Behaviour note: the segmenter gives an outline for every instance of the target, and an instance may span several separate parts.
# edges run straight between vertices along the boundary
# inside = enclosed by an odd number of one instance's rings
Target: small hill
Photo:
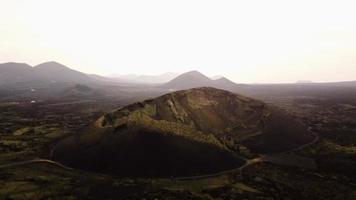
[[[73,86],[71,86],[66,88],[57,95],[58,96],[63,99],[80,99],[85,100],[96,99],[104,97],[106,95],[106,91],[99,89],[93,88],[86,85],[81,84],[77,84]]]
[[[170,93],[157,98],[135,103],[106,114],[84,130],[79,135],[69,137],[58,143],[53,155],[54,159],[73,167],[124,176],[186,176],[211,173],[238,167],[243,164],[241,148],[246,148],[255,153],[262,153],[281,152],[311,141],[313,137],[304,128],[282,113],[259,101],[219,89],[204,87]],[[282,119],[284,123],[280,123]]]
[[[214,80],[197,71],[191,71],[186,73],[185,73],[166,83],[161,86],[163,88],[173,90],[181,90],[200,87],[213,87],[217,88],[231,91],[235,91],[238,87],[238,85],[224,77],[220,77],[220,78]]]

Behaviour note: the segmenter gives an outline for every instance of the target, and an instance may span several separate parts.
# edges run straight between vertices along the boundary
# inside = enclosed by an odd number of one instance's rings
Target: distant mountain
[[[231,90],[235,90],[238,86],[237,84],[230,80],[224,77],[221,78],[216,80],[214,80],[215,87],[218,88],[233,91]]]
[[[212,80],[201,73],[197,71],[191,71],[180,75],[174,79],[163,85],[163,87],[170,89],[180,90],[183,89],[187,89],[191,88],[207,86],[211,86],[213,85],[213,81]]]
[[[33,67],[27,64],[21,63],[16,63],[12,62],[8,63],[0,64],[0,84],[3,85],[19,84],[24,83],[49,83],[58,82],[81,83],[89,83],[95,81],[94,79],[90,78],[87,74],[77,71],[71,69],[59,63],[55,62],[46,62]]]
[[[87,74],[74,70],[73,70],[68,67],[56,62],[46,62],[33,67],[33,71],[39,79],[41,79],[53,82],[66,82],[85,83],[92,82],[93,80]]]
[[[23,63],[18,63],[10,62],[8,63],[0,64],[0,84],[7,84],[17,82],[25,82],[30,80],[34,78],[31,78],[32,71],[32,67],[30,65]]]
[[[214,87],[219,89],[223,89],[232,91],[236,89],[237,89],[238,85],[235,83],[224,77],[222,77],[216,80],[214,80],[197,71],[192,71],[182,74],[174,79],[160,86],[164,88],[172,90],[180,90],[193,88],[202,87]]]
[[[165,83],[173,79],[179,75],[180,74],[168,72],[163,74],[155,76],[156,75],[137,75],[133,74],[123,75],[112,75],[111,77],[120,79],[122,81],[136,83],[141,83],[156,84]]]

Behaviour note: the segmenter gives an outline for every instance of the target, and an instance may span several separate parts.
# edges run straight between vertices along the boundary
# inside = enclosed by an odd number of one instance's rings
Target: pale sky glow
[[[254,0],[243,1],[233,0],[229,1],[221,0],[181,0],[177,1],[163,0],[159,1],[135,0],[120,1],[116,0],[0,0],[0,62],[24,62],[34,65],[47,61],[57,61],[80,71],[101,74],[161,74],[165,72],[183,72],[191,70],[198,70],[208,75],[223,75],[237,82],[294,82],[298,80],[329,81],[356,80],[356,1],[300,0],[296,1]]]

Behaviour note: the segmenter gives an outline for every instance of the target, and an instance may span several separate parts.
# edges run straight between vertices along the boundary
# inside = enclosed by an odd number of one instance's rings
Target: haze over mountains
[[[214,80],[197,71],[188,72],[180,75],[175,73],[167,73],[157,76],[132,75],[108,77],[92,74],[87,74],[74,70],[73,70],[66,66],[56,62],[46,62],[33,67],[24,63],[16,63],[13,62],[9,63],[0,64],[0,85],[6,85],[10,87],[20,83],[55,83],[59,82],[81,84],[122,84],[126,85],[135,84],[156,84],[159,88],[177,90],[204,86],[208,86],[231,90],[235,88],[237,85],[224,77]]]
[[[158,76],[150,76],[112,77],[108,77],[92,74],[87,74],[72,69],[66,66],[56,62],[46,62],[33,67],[24,63],[19,63],[12,62],[8,63],[0,64],[0,99],[14,100],[22,97],[27,100],[34,99],[62,98],[71,96],[76,97],[82,96],[84,98],[94,99],[106,97],[132,98],[153,97],[173,91],[199,87],[212,87],[246,95],[249,96],[262,99],[272,95],[277,96],[300,95],[308,96],[311,95],[318,95],[321,97],[333,93],[337,93],[346,90],[350,96],[356,93],[356,81],[351,81],[332,83],[263,84],[238,84],[222,76],[217,76],[210,78],[197,71],[191,71],[179,75],[172,73],[168,73]],[[91,90],[80,90],[82,86],[91,88]],[[77,84],[82,85],[78,87]]]
[[[4,84],[9,85],[17,83],[34,82],[67,82],[88,83],[94,80],[84,73],[70,69],[70,68],[56,62],[47,62],[37,65],[33,67],[27,64],[23,63],[16,63],[10,62],[12,63],[8,63],[0,64],[0,84]]]
[[[114,78],[118,79],[122,81],[134,83],[139,83],[156,84],[160,84],[165,83],[179,76],[179,74],[177,73],[166,72],[166,73],[159,75],[156,76],[152,75],[138,75],[134,74],[122,75],[112,75],[108,77],[113,78]]]
[[[15,101],[21,100],[28,101],[36,100],[37,101],[49,99],[77,99],[79,98],[92,100],[97,99],[110,98],[127,99],[147,97],[154,97],[172,91],[204,86],[214,87],[227,90],[233,91],[237,89],[238,85],[224,78],[213,80],[196,71],[189,72],[179,75],[172,73],[167,73],[160,76],[135,76],[129,80],[124,77],[119,78],[107,77],[94,74],[86,74],[72,69],[66,66],[56,62],[46,62],[32,67],[28,64],[11,62],[9,63],[0,64],[0,100]]]
[[[50,62],[46,62],[35,66],[31,66],[25,63],[20,63],[12,62],[0,64],[0,84],[7,84],[23,82],[38,81],[65,82],[73,82],[80,83],[94,81],[106,81],[126,83],[137,83],[158,84],[162,84],[170,81],[174,79],[181,74],[175,73],[170,73],[168,72],[157,76],[151,75],[113,75],[108,77],[94,74],[88,74],[74,70],[64,65],[57,62],[52,61]],[[186,76],[190,76],[191,73],[187,73]],[[198,75],[206,77],[201,74]]]
[[[164,85],[164,87],[174,89],[184,89],[202,86],[213,86],[234,88],[237,84],[223,76],[218,76],[208,77],[197,71],[192,71],[181,74],[168,72],[157,76],[151,75],[137,75],[133,74],[127,75],[118,75],[104,76],[93,74],[89,74],[71,69],[71,68],[55,61],[47,62],[35,66],[31,66],[25,63],[8,62],[0,64],[0,85],[5,84],[10,85],[16,83],[21,83],[34,81],[53,82],[67,82],[82,83],[99,82],[97,81],[115,83],[136,84],[134,83]],[[317,83],[307,80],[300,80],[295,83]],[[344,82],[337,82],[340,83],[353,83],[353,81],[346,81]],[[282,84],[274,84],[277,85],[284,85]]]

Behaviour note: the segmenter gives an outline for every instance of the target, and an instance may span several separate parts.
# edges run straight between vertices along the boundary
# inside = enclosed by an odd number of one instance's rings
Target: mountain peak
[[[212,80],[200,72],[195,70],[194,71],[190,71],[182,74],[178,76],[174,79],[172,81],[182,80],[186,80],[187,78],[187,81],[210,81]]]
[[[185,76],[200,77],[208,80],[212,80],[206,76],[202,73],[196,70],[192,70],[194,71],[189,71],[180,75],[181,76]]]
[[[221,77],[217,79],[215,80],[217,81],[231,81],[225,77]]]
[[[236,85],[236,83],[225,77],[221,77],[221,78],[214,80],[215,82],[220,83],[230,84],[231,86],[231,84]]]
[[[182,74],[195,74],[204,75],[202,73],[196,70],[191,70],[193,71],[189,71],[185,73]]]
[[[94,80],[95,79],[92,79],[87,75],[81,72],[72,69],[60,63],[53,61],[49,61],[51,62],[46,62],[38,65],[34,67],[34,70],[36,74],[36,76],[51,82],[55,81],[56,82],[68,82],[83,83],[87,83]]]
[[[237,84],[228,79],[224,77],[220,77],[219,79],[212,79],[206,76],[198,71],[190,71],[183,74],[182,74],[169,82],[163,85],[164,88],[168,88],[172,90],[180,90],[192,88],[203,87],[213,87],[221,89],[223,89],[231,91],[235,91],[237,87]]]
[[[171,89],[187,89],[191,88],[208,86],[212,86],[211,82],[212,80],[206,76],[201,73],[197,71],[190,71],[180,75],[167,83],[163,85],[163,87]]]
[[[71,69],[66,66],[60,63],[53,61],[48,61],[50,62],[45,62],[35,66],[34,68],[41,69],[49,69],[62,70],[66,70]]]

